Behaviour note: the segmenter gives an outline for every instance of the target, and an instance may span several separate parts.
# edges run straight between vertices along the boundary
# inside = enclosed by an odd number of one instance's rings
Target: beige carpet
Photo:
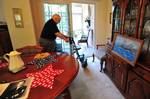
[[[98,59],[95,60],[95,62],[92,62],[92,57],[90,58],[88,58],[88,67],[85,69],[83,69],[80,65],[80,69],[78,74],[76,78],[72,83],[70,86],[70,90],[72,98],[73,99],[124,99],[124,98],[112,82],[104,73],[99,72],[100,66],[99,66],[100,64]]]

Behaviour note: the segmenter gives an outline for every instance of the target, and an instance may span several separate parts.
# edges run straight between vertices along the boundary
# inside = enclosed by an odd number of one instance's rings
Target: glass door
[[[125,18],[124,33],[126,33],[128,36],[137,37],[138,27],[139,19],[138,21],[140,13],[141,3],[142,0],[129,0],[127,4],[126,10],[125,13]]]
[[[73,3],[71,4],[72,10],[72,26],[73,32],[72,34],[76,43],[78,44],[78,40],[80,40],[82,36],[86,36],[85,37],[89,36],[88,42],[89,40],[89,45],[92,46],[93,44],[93,34],[92,34],[93,32],[89,34],[89,30],[92,29],[90,30],[94,30],[94,22],[95,12],[94,14],[95,10],[95,5],[93,4],[89,4],[77,3]],[[85,44],[86,46],[86,43]]]
[[[143,47],[143,51],[142,49],[143,53],[143,57],[141,58],[147,59],[145,58],[149,59],[150,55],[150,1],[148,0],[143,0],[145,1],[143,5],[144,12],[143,19],[142,27],[139,29],[141,30],[140,33],[141,31],[140,40],[141,38],[144,42]]]
[[[116,33],[122,33],[120,32],[121,30],[121,9],[119,5],[115,5],[114,7],[113,14],[113,20],[112,31],[112,35],[111,40],[113,40],[115,32]]]
[[[44,18],[46,23],[50,18],[51,18],[53,14],[59,14],[61,16],[61,20],[59,24],[58,23],[58,27],[61,33],[62,32],[64,34],[69,36],[70,35],[69,32],[70,34],[69,27],[69,9],[67,4],[53,4],[45,3],[44,6]],[[69,43],[67,43],[59,38],[57,38],[56,41],[58,45],[58,51],[59,49],[66,52],[70,52],[70,47]]]

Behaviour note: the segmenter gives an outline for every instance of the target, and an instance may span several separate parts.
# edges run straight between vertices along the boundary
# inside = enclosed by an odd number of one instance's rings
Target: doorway
[[[72,34],[75,40],[75,42],[79,42],[77,41],[82,38],[80,37],[83,35],[88,35],[88,40],[89,46],[92,46],[93,44],[93,33],[88,34],[89,29],[95,30],[94,29],[94,24],[95,12],[94,14],[95,10],[95,5],[93,4],[88,4],[76,3],[72,3],[72,22],[73,26],[72,24],[73,28],[72,26],[73,30],[73,34]]]
[[[59,30],[64,33],[64,34],[69,36],[73,36],[73,37],[76,43],[81,37],[81,35],[88,35],[88,28],[90,28],[94,30],[94,28],[95,6],[94,4],[86,4],[76,3],[72,3],[71,6],[72,9],[69,13],[69,4],[54,4],[44,3],[44,16],[45,22],[49,20],[53,14],[57,13],[58,14],[61,16],[61,20],[59,24],[58,25]],[[58,38],[57,37],[56,41],[60,46],[63,51],[71,53],[70,48],[70,47],[69,43],[67,43],[62,40]],[[93,44],[93,34],[90,34],[89,37],[89,45],[92,46]],[[71,23],[70,20],[70,16],[72,16],[72,21]],[[89,25],[88,27],[89,23],[87,21],[88,20],[90,20],[90,27]],[[72,27],[70,27],[70,24],[72,23]],[[73,31],[71,32],[70,33],[70,28]]]

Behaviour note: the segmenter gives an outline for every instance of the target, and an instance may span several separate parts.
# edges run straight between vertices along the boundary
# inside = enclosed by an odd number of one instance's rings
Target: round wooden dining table
[[[28,99],[54,99],[60,95],[64,93],[66,93],[62,96],[67,97],[66,99],[70,99],[71,97],[68,88],[73,80],[74,80],[78,73],[79,68],[79,64],[77,60],[72,56],[66,53],[52,53],[52,55],[56,55],[56,62],[51,62],[52,65],[54,70],[62,70],[64,71],[60,74],[56,76],[55,76],[54,80],[53,87],[52,89],[43,87],[44,86],[38,86],[34,88],[31,87],[28,97]],[[31,65],[25,65],[26,68],[23,70],[16,73],[11,73],[8,69],[8,67],[6,67],[0,68],[0,80],[9,82],[26,78],[26,74],[29,73],[35,72],[39,71],[38,72],[44,68],[46,68],[46,66],[43,66],[42,69],[37,69],[37,67],[33,64]],[[34,56],[35,55],[31,55],[31,56],[24,57],[23,59],[25,63],[29,62],[29,61],[33,60]]]

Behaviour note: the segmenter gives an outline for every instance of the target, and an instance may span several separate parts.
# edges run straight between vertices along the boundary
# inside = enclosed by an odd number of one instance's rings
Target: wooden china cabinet
[[[121,92],[122,93],[124,94],[125,90],[126,83],[125,85],[126,82],[127,74],[128,67],[127,69],[127,63],[122,60],[114,54],[112,52],[113,58],[117,58],[117,60],[114,59],[113,61],[114,61],[113,65],[113,69],[112,73],[113,77],[112,77],[114,82]]]
[[[120,33],[118,34],[129,36],[129,37],[138,39],[143,40],[143,46],[141,50],[140,55],[137,62],[136,62],[135,66],[132,66],[125,61],[120,57],[114,53],[113,54],[112,48],[112,44],[107,45],[106,48],[107,48],[106,55],[106,68],[105,72],[111,79],[125,97],[127,99],[150,99],[150,0],[113,0],[114,7],[113,14],[112,36],[111,40],[113,41],[114,35],[114,33]]]
[[[106,62],[106,66],[105,66],[107,74],[109,75],[111,79],[112,79],[113,74],[112,76],[113,64],[112,66],[113,62],[113,58],[111,54],[111,48],[110,50],[108,46],[106,53],[107,54],[106,57],[107,58]]]

